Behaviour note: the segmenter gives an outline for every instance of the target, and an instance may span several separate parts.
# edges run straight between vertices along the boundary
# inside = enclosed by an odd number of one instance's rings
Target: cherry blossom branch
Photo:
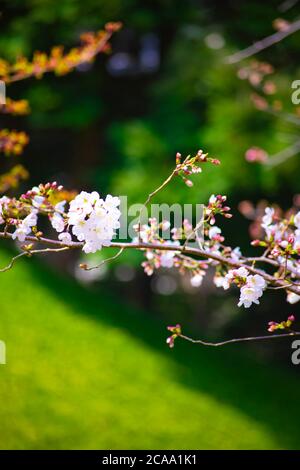
[[[58,47],[52,49],[52,53],[48,58],[47,54],[37,53],[31,64],[27,60],[22,59],[14,65],[4,64],[6,73],[2,78],[7,83],[12,83],[35,76],[39,77],[45,73],[51,72],[55,72],[59,74],[64,74],[69,72],[83,63],[89,62],[98,54],[106,50],[109,41],[114,32],[118,31],[121,27],[121,23],[109,23],[105,25],[105,30],[94,33],[82,34],[83,46],[73,49],[64,56],[62,52],[62,48]]]
[[[149,224],[136,226],[138,236],[131,242],[113,241],[117,229],[121,227],[119,220],[121,213],[119,209],[120,198],[108,195],[103,200],[96,191],[89,193],[84,191],[69,199],[68,210],[65,209],[67,193],[63,194],[63,187],[54,182],[39,185],[21,195],[19,199],[3,196],[0,200],[1,208],[0,223],[4,225],[4,231],[0,233],[0,239],[19,239],[23,252],[14,257],[2,272],[9,270],[19,258],[44,253],[79,249],[87,253],[95,253],[103,247],[118,248],[118,252],[96,266],[88,267],[85,263],[79,266],[85,270],[95,269],[110,261],[115,260],[126,249],[133,249],[143,251],[147,260],[141,264],[148,275],[160,267],[177,267],[180,273],[192,275],[191,284],[195,287],[200,286],[207,269],[212,265],[215,269],[214,282],[217,287],[222,287],[226,290],[233,284],[240,288],[239,306],[250,307],[253,303],[257,304],[265,289],[284,289],[287,294],[287,302],[294,303],[300,299],[300,285],[295,282],[300,276],[299,262],[298,257],[300,253],[300,213],[291,213],[285,218],[279,218],[276,214],[274,208],[267,207],[261,221],[261,227],[265,233],[264,239],[252,241],[252,245],[264,248],[263,255],[256,257],[244,257],[239,250],[223,244],[224,238],[219,227],[215,226],[215,217],[220,215],[226,218],[231,218],[230,209],[226,204],[226,196],[212,195],[204,208],[203,219],[203,244],[195,248],[187,244],[195,230],[186,218],[180,227],[173,227],[171,239],[166,240],[161,237],[160,230],[165,230],[166,223],[170,229],[170,221],[159,222],[154,218],[149,218]],[[217,160],[209,158],[199,150],[195,157],[188,156],[182,163],[180,154],[176,154],[176,167],[164,182],[146,198],[146,206],[177,174],[189,187],[192,183],[185,176],[202,171],[198,163],[209,161],[217,165]],[[206,345],[215,345],[219,346],[232,342],[251,341],[270,338],[269,336],[241,338],[215,343],[197,340],[182,335],[181,327],[168,327],[172,333],[167,342],[172,347],[177,336]],[[47,238],[38,230],[38,214],[47,216],[52,226],[58,233],[58,240]],[[291,334],[298,334],[291,331],[290,326],[294,320],[294,316],[290,315],[287,320],[280,323],[270,322],[268,331],[286,330]],[[275,269],[272,274],[255,266],[259,263],[272,265]],[[42,249],[34,249],[35,244],[43,244],[48,247]],[[72,236],[76,237],[78,241],[73,241]],[[12,234],[10,228],[15,230]]]
[[[234,338],[217,342],[213,342],[200,339],[195,339],[183,334],[180,323],[173,326],[168,326],[167,330],[171,332],[171,336],[167,338],[166,342],[170,348],[174,348],[175,341],[178,337],[194,344],[200,344],[204,346],[213,347],[219,347],[224,346],[230,344],[246,342],[250,342],[270,340],[275,339],[291,337],[300,336],[300,332],[292,330],[291,327],[295,319],[294,315],[290,315],[286,320],[279,323],[272,321],[268,323],[268,331],[271,333],[278,330],[287,332],[275,335],[268,335],[245,337],[238,338]]]
[[[283,279],[279,279],[261,270],[247,264],[247,262],[253,263],[253,259],[258,262],[269,262],[270,260],[266,258],[243,258],[243,261],[235,260],[220,255],[196,248],[188,247],[183,245],[174,247],[174,245],[137,242],[112,242],[109,247],[112,248],[119,248],[121,251],[111,258],[114,259],[118,256],[126,249],[150,250],[165,251],[173,251],[175,250],[185,255],[189,255],[210,260],[216,261],[221,264],[233,268],[245,268],[252,274],[262,276],[266,282],[270,283],[277,287],[286,288],[290,291],[300,296],[300,286],[298,287]],[[46,244],[57,248],[56,249],[36,250],[29,249],[26,253],[37,254],[49,251],[62,251],[68,249],[82,249],[84,244],[81,242],[71,242],[65,245],[62,241],[41,237],[37,237],[29,235],[25,237],[25,241]],[[6,238],[11,239],[12,235],[6,232],[0,232],[0,239]],[[278,262],[275,267],[282,267]],[[297,278],[300,278],[299,273]],[[274,260],[274,267],[276,262]],[[98,266],[91,268],[93,269]]]
[[[229,64],[234,64],[239,62],[242,60],[252,56],[261,51],[270,47],[275,44],[279,42],[290,35],[300,30],[300,20],[298,20],[292,23],[291,23],[283,29],[272,34],[268,36],[263,39],[256,42],[250,46],[229,56],[224,61]]]

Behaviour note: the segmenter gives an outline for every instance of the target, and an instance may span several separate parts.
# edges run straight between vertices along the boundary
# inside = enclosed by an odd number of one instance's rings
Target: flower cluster
[[[290,315],[286,321],[283,321],[279,323],[278,322],[270,321],[268,324],[268,330],[269,332],[273,332],[277,330],[289,330],[295,320],[295,319],[294,315]]]
[[[263,239],[256,239],[252,241],[252,245],[264,247],[270,259],[276,261],[279,267],[279,272],[286,277],[290,277],[291,281],[300,275],[300,262],[299,258],[300,252],[300,212],[295,213],[292,211],[288,211],[285,217],[280,217],[273,207],[266,207],[263,217],[261,219],[261,227],[264,233]],[[288,301],[293,304],[300,299],[297,294],[290,293],[288,296]]]
[[[101,199],[97,192],[88,193],[83,191],[71,201],[69,210],[67,214],[67,221],[68,225],[72,226],[72,233],[76,236],[79,241],[84,241],[83,251],[87,253],[93,253],[99,250],[104,246],[109,246],[116,230],[120,227],[120,211],[118,208],[120,201],[118,197],[114,197],[110,195],[106,196],[105,200]],[[55,227],[58,232],[64,231],[64,222],[61,216],[57,213],[55,223]]]
[[[101,30],[95,33],[86,33],[81,36],[82,46],[72,49],[68,52],[64,53],[63,47],[59,46],[52,48],[50,55],[40,52],[36,52],[33,57],[32,61],[28,61],[25,57],[21,57],[12,65],[2,59],[0,61],[0,78],[8,83],[24,79],[33,76],[40,79],[44,73],[52,71],[58,75],[63,75],[70,72],[76,67],[83,63],[92,61],[95,56],[100,52],[106,52],[109,48],[108,42],[112,34],[120,29],[121,23],[109,23],[105,25],[105,30]]]
[[[41,214],[51,217],[55,209],[51,201],[51,197],[54,192],[59,192],[62,188],[62,186],[58,186],[56,182],[52,183],[48,183],[45,185],[39,185],[39,187],[34,187],[21,196],[19,199],[3,196],[0,200],[0,224],[6,224],[6,232],[9,233],[9,229],[14,226],[15,230],[12,234],[12,238],[24,242],[26,238],[37,226],[38,215]],[[38,230],[34,230],[36,234]]]
[[[245,308],[249,308],[252,303],[259,304],[259,300],[258,299],[262,296],[263,292],[267,285],[265,280],[259,275],[249,275],[246,279],[246,284],[241,287],[240,293],[240,297],[239,301],[238,306],[244,305]]]
[[[10,189],[15,188],[18,186],[19,182],[28,179],[29,175],[28,171],[27,171],[23,165],[19,164],[13,167],[6,173],[1,174],[0,177],[0,193],[4,193]]]
[[[0,130],[0,152],[4,152],[6,156],[13,154],[18,155],[22,153],[24,147],[28,144],[29,140],[28,135],[24,132],[12,131],[6,130],[8,129]]]
[[[93,253],[99,250],[104,246],[109,246],[119,226],[120,211],[118,208],[120,201],[118,197],[107,195],[104,201],[96,191],[90,193],[83,191],[70,201],[68,211],[64,210],[67,202],[59,197],[60,192],[62,197],[67,192],[63,192],[63,187],[54,182],[33,188],[22,195],[19,200],[9,198],[5,196],[0,199],[0,224],[6,224],[6,228],[15,227],[12,238],[24,242],[27,235],[32,233],[42,235],[37,229],[38,214],[48,217],[53,228],[59,233],[58,238],[64,244],[70,244],[72,240],[70,229],[79,241],[83,242],[83,250],[87,253]]]
[[[200,164],[204,163],[209,162],[215,165],[219,165],[220,161],[215,158],[208,157],[208,154],[203,153],[203,151],[199,150],[196,155],[192,158],[189,154],[182,162],[182,155],[177,151],[176,158],[176,166],[174,174],[180,176],[186,185],[190,187],[193,186],[193,182],[187,177],[193,174],[201,173],[202,171]]]
[[[167,338],[166,342],[170,348],[174,348],[174,342],[177,337],[181,336],[182,333],[180,324],[176,324],[175,326],[168,326],[167,329],[169,331],[173,334]]]
[[[240,289],[240,296],[238,306],[242,306],[242,305],[246,308],[250,307],[252,303],[259,304],[259,299],[262,295],[264,290],[267,286],[266,282],[263,277],[257,274],[253,275],[249,274],[249,271],[244,267],[239,267],[241,268],[229,270],[224,278],[218,277],[218,286],[223,287],[226,291],[232,283],[236,284]]]
[[[223,246],[224,238],[220,228],[215,225],[217,214],[231,219],[230,208],[224,204],[227,200],[226,196],[218,195],[212,195],[209,200],[208,205],[204,207],[203,222],[200,220],[200,227],[204,229],[199,237],[198,231],[198,224],[194,228],[189,220],[184,219],[181,227],[173,227],[170,231],[171,239],[165,239],[160,236],[160,231],[170,229],[170,221],[164,221],[159,224],[155,218],[149,219],[148,225],[138,226],[137,224],[136,229],[139,234],[139,239],[145,243],[155,245],[168,245],[168,246],[168,251],[158,247],[154,249],[147,249],[145,252],[146,260],[142,264],[146,274],[152,275],[155,270],[161,268],[175,268],[183,275],[188,274],[190,278],[190,283],[192,287],[200,287],[209,266],[214,266],[219,267],[218,263],[209,257],[216,255],[229,257],[233,260],[238,260],[241,255],[239,247],[233,249]],[[201,260],[196,260],[180,251],[175,248],[188,248],[190,242],[194,242],[203,248],[205,254],[207,259]],[[220,286],[222,277],[218,272],[215,277],[215,284]],[[207,155],[199,151],[198,158],[208,159]],[[169,249],[170,246],[174,246],[174,251]]]
[[[233,214],[230,214],[230,207],[226,206],[225,203],[227,199],[227,197],[223,195],[219,195],[215,196],[214,194],[209,197],[209,203],[205,209],[205,216],[207,217],[207,221],[210,225],[214,225],[215,223],[215,217],[217,214],[222,215],[226,218],[231,218]]]
[[[32,228],[36,226],[37,224],[37,218],[38,210],[36,209],[32,209],[31,211],[24,219],[20,220],[16,220],[15,224],[17,228],[16,229],[12,235],[13,240],[14,239],[18,239],[21,243],[25,241],[27,235],[28,235],[32,232]]]
[[[243,67],[238,70],[238,77],[243,80],[248,80],[251,85],[255,87],[263,83],[263,87],[266,94],[273,94],[276,90],[274,83],[269,80],[269,77],[265,82],[265,78],[274,73],[274,69],[272,65],[268,63],[264,62],[260,62],[256,60],[252,60],[248,65]]]
[[[167,241],[160,236],[160,231],[164,231],[170,229],[170,221],[164,221],[160,223],[154,218],[150,218],[148,225],[142,225],[140,229],[138,225],[135,228],[140,235],[140,239],[145,243],[154,245],[156,249],[149,249],[145,250],[146,261],[142,263],[145,273],[149,276],[153,274],[154,270],[161,268],[177,268],[180,274],[184,274],[188,273],[190,276],[190,282],[193,287],[199,287],[202,283],[204,275],[205,276],[208,265],[206,261],[198,261],[184,255],[175,248],[181,248],[180,240],[188,241],[194,233],[192,226],[187,220],[184,220],[182,227],[175,227],[171,229],[172,239]],[[164,249],[167,244],[168,250]],[[174,246],[174,250],[169,248]]]
[[[8,97],[7,96],[6,103],[2,105],[0,105],[0,112],[4,114],[21,115],[25,115],[29,113],[30,111],[29,105],[28,101],[24,99],[18,100],[14,100]]]
[[[152,275],[155,269],[164,268],[171,268],[178,264],[178,252],[176,252],[175,247],[180,246],[180,242],[177,240],[172,241],[172,240],[165,241],[160,235],[160,231],[164,231],[169,230],[170,224],[167,220],[159,224],[156,218],[150,218],[148,224],[145,224],[140,227],[138,223],[134,228],[138,235],[134,241],[134,242],[138,242],[139,238],[144,243],[151,244],[157,246],[157,249],[150,249],[145,251],[146,261],[142,263],[144,270],[147,275]],[[174,247],[174,250],[160,250],[159,247],[168,244],[166,245]]]

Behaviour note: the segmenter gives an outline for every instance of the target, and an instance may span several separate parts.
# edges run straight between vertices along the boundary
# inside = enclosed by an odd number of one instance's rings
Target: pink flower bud
[[[168,337],[166,341],[166,342],[170,348],[174,348],[174,341],[176,337],[176,335],[171,335],[173,336]]]
[[[181,162],[181,159],[182,155],[178,152],[176,154],[176,163],[178,166]]]
[[[263,149],[256,147],[252,147],[247,150],[245,154],[245,159],[249,162],[258,162],[262,163],[266,161],[268,157],[268,155]]]

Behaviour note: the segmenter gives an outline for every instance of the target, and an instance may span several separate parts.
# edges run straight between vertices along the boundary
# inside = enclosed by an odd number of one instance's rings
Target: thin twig
[[[13,257],[10,262],[6,267],[0,269],[0,272],[5,272],[11,269],[17,260],[22,257],[29,254],[27,252],[23,252]]]
[[[199,339],[194,339],[189,337],[185,335],[180,334],[177,336],[183,339],[196,344],[200,344],[204,346],[207,346],[218,347],[230,344],[237,343],[245,342],[258,341],[276,339],[287,337],[298,336],[300,335],[300,332],[295,331],[295,332],[286,333],[275,335],[268,335],[253,337],[236,338],[219,342],[213,343],[215,342],[210,342]]]
[[[270,169],[284,162],[294,156],[298,154],[300,150],[300,140],[297,140],[295,143],[272,156],[263,164]]]
[[[66,247],[54,248],[49,248],[32,250],[28,250],[24,251],[13,257],[8,265],[0,270],[0,272],[5,272],[11,269],[15,263],[18,259],[25,256],[30,257],[36,254],[40,254],[52,252],[60,252],[68,250],[69,248],[65,246]]]
[[[268,286],[267,289],[276,290],[282,289],[286,289],[287,288],[296,285],[293,283],[289,283],[283,286],[279,286],[277,287]],[[300,288],[300,285],[299,286]]]
[[[123,253],[124,249],[124,247],[122,247],[115,255],[105,259],[106,260],[101,261],[98,265],[89,267],[84,267],[84,270],[87,271],[88,271],[99,268],[105,264],[116,259]]]
[[[246,262],[251,262],[251,261],[264,263],[269,264],[277,268],[281,268],[284,266],[283,265],[274,259],[272,259],[268,258],[263,255],[264,256],[256,257],[242,257],[242,259]],[[296,277],[300,279],[299,272],[299,271],[290,266],[288,269],[289,273],[290,272]]]
[[[46,253],[53,252],[58,252],[67,251],[71,248],[67,246],[62,246],[64,247],[56,248],[48,248],[42,249],[28,250],[28,252],[30,255]]]
[[[141,223],[142,211],[144,207],[148,207],[146,206],[151,202],[152,198],[156,195],[168,185],[175,175],[176,173],[176,169],[173,170],[173,171],[165,180],[159,187],[152,192],[148,194],[147,198],[141,208],[139,212],[138,227],[138,235],[140,242],[141,240]]]
[[[295,115],[291,113],[280,111],[278,111],[274,109],[270,106],[266,106],[268,107],[261,109],[261,111],[265,112],[271,115],[279,118],[285,121],[293,124],[297,126],[300,126],[300,118]]]
[[[237,63],[246,58],[250,57],[259,52],[270,47],[271,46],[279,42],[290,35],[296,32],[300,29],[300,20],[294,21],[296,22],[291,23],[284,29],[276,32],[268,36],[263,39],[256,42],[250,46],[229,56],[225,58],[225,62],[229,64],[233,64]]]
[[[295,6],[298,2],[298,0],[286,0],[278,6],[278,10],[281,12],[285,12],[289,10],[291,8]]]

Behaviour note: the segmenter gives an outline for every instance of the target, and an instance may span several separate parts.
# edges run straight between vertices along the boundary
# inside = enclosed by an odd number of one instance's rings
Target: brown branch
[[[20,253],[11,259],[10,263],[6,266],[5,267],[0,269],[0,272],[5,272],[11,269],[17,260],[22,257],[28,254],[25,252],[21,252],[23,253]]]
[[[298,0],[285,0],[283,3],[278,6],[278,10],[281,12],[285,12],[289,10],[291,8],[295,6],[298,2]]]
[[[181,334],[177,335],[178,337],[195,344],[200,344],[204,346],[215,347],[219,347],[230,344],[236,343],[260,341],[287,337],[300,336],[300,332],[295,331],[276,335],[266,335],[254,337],[235,338],[219,342],[210,342],[199,339],[194,339],[188,336]],[[26,256],[31,256],[35,254],[40,254],[52,252],[59,252],[69,250],[69,249],[82,247],[82,243],[73,242],[67,246],[62,244],[62,242],[44,238],[40,239],[30,236],[26,239],[34,240],[43,243],[59,245],[59,247],[53,248],[37,249],[24,251],[15,256],[5,268],[0,269],[0,272],[4,272],[9,270],[19,258]],[[85,269],[90,270],[99,267],[106,262],[116,259],[121,254],[125,248],[149,249],[151,245],[151,249],[174,250],[174,246],[159,246],[159,248],[155,245],[133,243],[114,243],[110,246],[117,247],[115,246],[121,247],[117,254],[103,261],[97,266]],[[266,274],[259,270],[254,269],[246,265],[239,264],[228,259],[222,258],[226,264],[238,266],[244,266],[251,272],[266,276]],[[203,255],[202,251],[197,249],[185,248],[184,252],[201,253]],[[289,284],[281,287],[288,287],[290,291],[300,293],[299,289],[295,291],[292,285]],[[7,233],[0,233],[0,238],[11,238],[11,234]],[[176,252],[181,250],[185,247],[176,247]],[[272,282],[277,283],[282,281],[277,281],[272,278]],[[217,255],[211,255],[215,260]]]
[[[269,36],[268,36],[263,39],[256,42],[250,46],[229,56],[224,61],[229,64],[233,64],[237,63],[246,58],[250,57],[259,52],[279,42],[290,35],[296,32],[300,29],[300,20],[290,23],[288,27],[283,30],[278,31]]]
[[[242,262],[213,253],[212,253],[196,248],[177,246],[174,249],[174,245],[136,242],[112,242],[110,248],[129,249],[149,250],[168,251],[177,251],[186,255],[190,255],[199,258],[210,259],[216,261],[221,264],[234,268],[244,267],[252,274],[257,274],[261,276],[269,283],[274,285],[274,286],[286,288],[290,291],[300,295],[300,288],[294,285],[290,287],[290,282],[283,279],[278,279],[262,270],[246,264],[248,260],[246,257]],[[43,237],[39,238],[32,236],[27,236],[26,241],[45,244],[58,248],[73,249],[82,249],[84,244],[81,242],[73,242],[66,244],[58,240],[54,240]],[[6,238],[11,239],[12,237],[11,233],[0,232],[0,238]],[[257,260],[264,262],[264,259],[257,258]],[[30,252],[34,254],[35,253],[32,249]],[[36,253],[43,251],[41,250],[37,250]],[[278,268],[282,266],[277,263]],[[252,261],[251,257],[249,261]]]
[[[111,38],[113,31],[105,31],[103,37],[96,48],[94,49],[91,48],[86,50],[82,57],[80,61],[73,66],[70,67],[70,71],[82,64],[89,62],[98,54],[103,51],[108,42]],[[30,72],[26,73],[18,72],[13,74],[6,78],[3,78],[6,83],[12,83],[35,76],[36,70],[34,69]],[[42,70],[43,75],[45,73],[51,72],[55,70],[56,64],[55,60],[52,60],[45,69]],[[83,45],[82,48],[83,51]]]
[[[27,250],[20,253],[11,259],[10,263],[5,267],[1,269],[0,268],[0,272],[5,272],[11,269],[15,263],[18,259],[25,256],[30,257],[35,254],[39,254],[53,252],[58,252],[65,251],[69,249],[69,247],[65,246],[64,247],[56,248],[50,248],[31,250]]]
[[[236,338],[219,342],[213,343],[215,342],[210,342],[199,339],[194,339],[185,335],[180,334],[176,336],[195,344],[200,344],[206,346],[218,347],[230,344],[236,343],[258,341],[269,340],[289,337],[298,336],[300,335],[300,332],[295,331],[295,332],[286,333],[274,335],[267,335],[254,337],[250,337]]]
[[[296,155],[300,152],[300,140],[297,140],[295,143],[272,156],[263,164],[269,168],[269,169],[282,163]]]
[[[271,115],[279,118],[284,120],[285,121],[293,124],[297,126],[300,126],[300,118],[295,115],[291,113],[281,111],[277,111],[277,110],[272,108],[271,106],[267,106],[266,108],[260,109],[260,111],[265,112]]]
[[[268,258],[263,255],[264,256],[256,257],[244,257],[240,258],[242,259],[246,262],[259,262],[269,264],[277,268],[281,268],[284,266],[283,265],[274,259],[272,259]],[[299,272],[295,269],[289,266],[288,271],[291,273],[297,278],[300,279]]]
[[[116,259],[123,253],[124,249],[123,247],[121,248],[120,248],[116,254],[110,257],[105,259],[102,261],[97,265],[89,267],[84,265],[83,269],[87,271],[88,271],[99,268],[105,264]]]

